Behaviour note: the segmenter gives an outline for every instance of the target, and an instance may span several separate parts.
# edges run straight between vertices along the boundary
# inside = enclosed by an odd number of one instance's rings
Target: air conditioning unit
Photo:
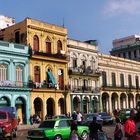
[[[65,51],[64,50],[60,50],[60,53],[64,55],[65,53]]]

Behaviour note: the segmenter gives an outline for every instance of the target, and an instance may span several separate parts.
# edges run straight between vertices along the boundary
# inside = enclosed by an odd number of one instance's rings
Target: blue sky
[[[66,28],[68,28],[68,37],[74,39],[82,41],[93,39],[98,40],[99,44],[99,50],[103,53],[109,54],[112,47],[112,41],[117,38],[123,37],[135,34],[139,34],[140,18],[140,0],[1,0],[0,5],[0,14],[11,17],[15,18],[16,22],[22,21],[25,17],[29,17],[35,19],[42,20],[42,21],[58,25],[63,25],[63,18],[64,22]]]

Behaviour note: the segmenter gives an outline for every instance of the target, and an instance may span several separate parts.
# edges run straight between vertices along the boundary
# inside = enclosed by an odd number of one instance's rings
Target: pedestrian
[[[33,125],[33,116],[31,114],[30,119],[30,124]]]
[[[96,118],[97,120],[96,116],[94,116],[92,121],[89,125],[89,134],[90,140],[94,140],[92,139],[97,140],[98,140],[98,134],[99,130],[101,132],[103,132],[102,127],[101,125],[96,122]]]
[[[82,118],[82,114],[78,111],[77,112],[77,124],[80,125],[81,125]]]
[[[135,140],[140,140],[140,111],[138,111],[135,118],[137,119],[135,119],[136,127],[136,136]]]
[[[132,109],[130,112],[130,116],[126,121],[124,125],[124,128],[125,136],[127,139],[128,140],[135,140],[136,132],[135,115],[136,117],[135,110]]]
[[[78,132],[77,121],[75,120],[73,120],[71,124],[70,130],[71,129],[69,140],[78,140],[79,137]]]
[[[119,118],[116,118],[116,124],[114,134],[114,140],[122,140],[123,134],[122,129],[122,125]]]
[[[17,122],[18,120],[18,125],[19,125],[21,120],[19,116],[18,117]]]
[[[77,116],[76,111],[73,111],[72,118],[73,120],[77,120]]]

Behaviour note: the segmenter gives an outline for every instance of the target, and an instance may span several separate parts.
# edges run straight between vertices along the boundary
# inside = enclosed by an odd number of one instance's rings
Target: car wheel
[[[62,140],[62,139],[61,135],[56,135],[54,140]]]
[[[83,140],[88,140],[88,135],[87,131],[83,131],[82,135],[81,136]]]

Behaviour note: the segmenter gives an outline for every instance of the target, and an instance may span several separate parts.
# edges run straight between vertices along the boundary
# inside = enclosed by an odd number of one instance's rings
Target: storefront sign
[[[15,83],[11,81],[7,80],[3,81],[0,81],[0,86],[9,87],[14,87],[15,85]]]

